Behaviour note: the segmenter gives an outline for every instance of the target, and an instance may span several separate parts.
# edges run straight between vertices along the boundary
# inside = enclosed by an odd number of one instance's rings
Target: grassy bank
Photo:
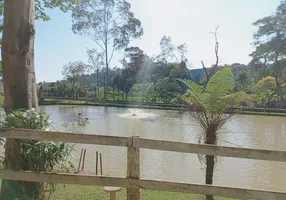
[[[174,110],[178,110],[183,109],[179,106],[177,105],[165,104],[167,105],[161,104],[142,104],[134,102],[125,103],[115,102],[97,102],[82,100],[57,99],[45,99],[45,101],[40,105],[79,105],[100,106],[120,107],[129,108],[151,109]],[[284,109],[273,109],[253,108],[244,108],[240,110],[238,109],[237,108],[237,113],[241,114],[254,115],[258,115],[277,116],[286,116],[286,110]]]
[[[163,105],[153,104],[148,105],[144,104],[142,105],[134,103],[130,104],[126,103],[106,102],[96,102],[81,100],[77,100],[59,99],[45,99],[45,103],[44,101],[41,105],[81,105],[100,106],[121,107],[130,108],[134,108],[151,109],[155,109],[174,110],[179,110],[180,108],[180,107],[175,105],[173,106],[167,105],[169,106]]]
[[[70,199],[77,200],[109,200],[109,196],[105,191],[104,193],[103,187],[92,186],[70,185],[59,185],[59,189],[54,193],[52,199],[57,200],[72,200]],[[141,200],[186,200],[184,199],[191,200],[205,200],[204,196],[200,195],[189,194],[181,193],[174,193],[158,191],[146,190],[141,190]],[[117,200],[126,200],[126,191],[124,188],[123,190],[117,193]],[[233,199],[220,197],[216,197],[215,200],[235,200]]]

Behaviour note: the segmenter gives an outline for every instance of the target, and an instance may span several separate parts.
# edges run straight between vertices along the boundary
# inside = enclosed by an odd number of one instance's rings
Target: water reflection
[[[131,117],[122,117],[131,113],[128,109],[124,108],[100,107],[76,106],[43,106],[42,110],[50,114],[52,120],[56,122],[57,126],[64,121],[72,121],[74,116],[79,112],[90,119],[90,123],[84,131],[88,133],[123,136],[127,136],[138,135],[145,138],[169,140],[195,143],[201,130],[192,117],[187,114],[180,114],[176,111],[152,110],[142,110],[145,116],[156,116],[155,120],[145,120],[149,118]],[[286,118],[282,117],[278,117],[247,115],[237,115],[224,126],[220,133],[218,142],[220,145],[250,147],[279,150],[286,150],[286,141],[285,126]],[[227,186],[246,187],[258,189],[266,189],[270,190],[286,191],[286,176],[284,176],[286,167],[286,163],[276,162],[271,162],[232,158],[219,158],[217,164],[215,173],[214,184]],[[149,150],[141,150],[141,178],[197,183],[204,183],[204,171],[200,169],[204,166],[198,160],[197,155],[169,152]],[[103,156],[104,175],[120,176],[126,176],[126,148],[104,146],[88,145],[77,145],[77,150],[76,157],[79,157],[81,148],[87,148],[87,153],[86,168],[92,171],[95,171],[95,152],[98,151],[102,152]]]

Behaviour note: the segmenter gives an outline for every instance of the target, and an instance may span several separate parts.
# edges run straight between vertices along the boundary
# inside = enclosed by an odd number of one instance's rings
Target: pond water
[[[143,138],[157,139],[186,142],[197,143],[199,133],[201,133],[201,129],[189,114],[181,114],[177,111],[155,110],[148,109],[144,110],[139,109],[131,110],[126,108],[79,106],[42,106],[41,110],[51,115],[51,120],[55,122],[55,127],[59,127],[62,122],[71,122],[77,114],[79,112],[83,113],[84,117],[88,117],[90,122],[88,126],[84,129],[84,133],[119,136],[139,136]],[[286,117],[261,116],[251,115],[236,115],[220,130],[218,145],[249,147],[274,150],[282,150],[286,151]],[[280,191],[286,191],[286,163],[278,162],[251,160],[245,159],[219,157],[216,167],[214,181],[215,185],[239,187]],[[205,178],[203,166],[199,161],[197,155],[191,154],[168,152],[152,150],[141,150],[140,160],[141,174],[141,178],[160,180],[203,184]],[[76,144],[75,162],[76,166],[82,148],[86,148],[87,152],[85,165],[85,169],[95,172],[95,151],[102,153],[103,161],[103,175],[111,176],[126,177],[126,148],[118,147]]]

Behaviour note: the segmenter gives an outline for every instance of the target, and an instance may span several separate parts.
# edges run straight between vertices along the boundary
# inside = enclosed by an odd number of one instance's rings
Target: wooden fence
[[[243,148],[216,146],[157,140],[145,139],[137,137],[126,137],[99,135],[66,133],[60,132],[51,132],[27,130],[14,129],[12,130],[0,130],[0,137],[4,138],[23,139],[49,141],[56,141],[77,143],[88,144],[127,147],[127,178],[82,175],[68,174],[42,173],[34,172],[18,171],[0,170],[0,178],[5,179],[25,181],[53,183],[90,185],[103,186],[114,186],[127,188],[127,200],[140,200],[140,189],[161,190],[172,192],[177,192],[203,194],[244,199],[273,200],[286,200],[286,192],[281,192],[257,190],[242,188],[227,187],[195,184],[171,182],[140,179],[140,148],[148,149],[188,153],[200,154],[239,158],[263,160],[281,162],[286,162],[286,151],[277,151]]]

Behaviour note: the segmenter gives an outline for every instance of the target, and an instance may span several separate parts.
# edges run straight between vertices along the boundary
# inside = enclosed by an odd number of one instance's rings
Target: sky
[[[207,67],[215,63],[214,44],[214,37],[210,33],[219,25],[218,35],[219,47],[220,64],[242,63],[247,64],[250,60],[249,54],[253,51],[254,47],[250,44],[254,41],[252,37],[256,29],[252,24],[258,19],[274,13],[276,8],[279,4],[280,0],[128,0],[131,4],[131,9],[134,13],[136,18],[140,19],[144,30],[144,34],[140,39],[132,41],[130,46],[137,46],[143,50],[148,56],[158,55],[160,52],[160,40],[165,35],[170,37],[175,45],[186,43],[188,47],[187,57],[190,63],[189,69],[194,69],[201,68],[201,59]],[[47,14],[53,19],[49,22],[37,21],[36,26],[35,55],[35,60],[36,76],[37,82],[61,80],[63,77],[61,72],[64,65],[71,61],[83,61],[87,62],[86,52],[87,48],[98,48],[92,40],[87,37],[74,34],[71,29],[72,24],[70,13],[64,13],[56,9],[52,10],[47,10]],[[116,66],[120,67],[118,61],[122,56],[122,52],[116,52],[111,63],[111,68]]]

